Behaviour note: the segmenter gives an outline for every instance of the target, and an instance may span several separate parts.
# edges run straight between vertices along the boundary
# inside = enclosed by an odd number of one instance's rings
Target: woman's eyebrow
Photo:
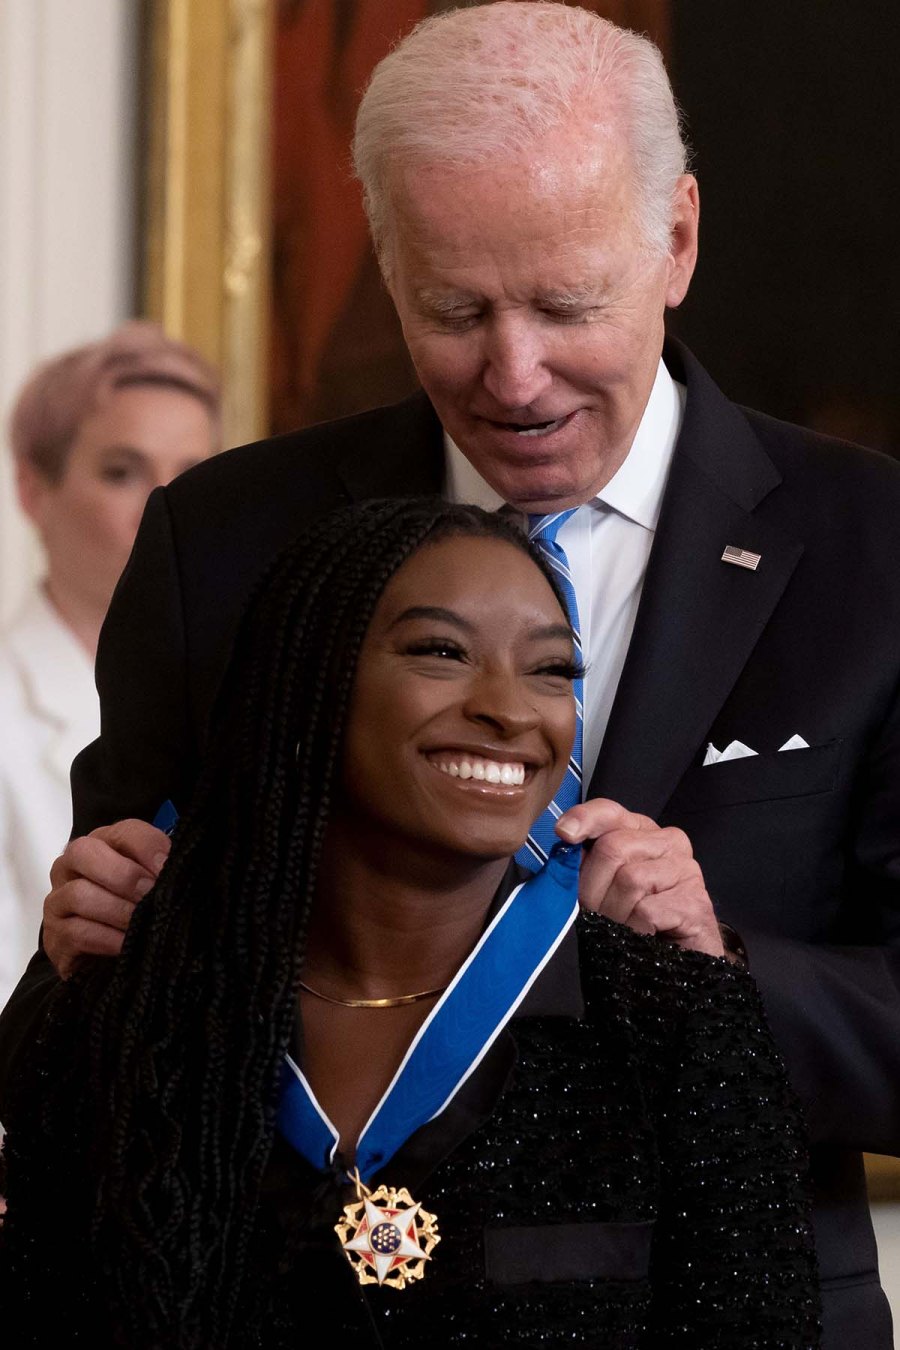
[[[431,606],[411,606],[397,615],[388,627],[388,632],[405,622],[425,619],[435,622],[451,624],[470,635],[476,631],[476,626],[454,611],[443,607]],[[527,635],[528,641],[544,641],[550,639],[572,640],[571,630],[565,623],[551,623],[530,629]]]
[[[468,633],[474,632],[474,626],[454,611],[442,607],[432,606],[411,606],[406,609],[396,616],[389,626],[388,631],[405,622],[424,619],[451,624]]]
[[[572,629],[564,623],[555,623],[531,629],[528,635],[530,640],[563,639],[572,640]]]
[[[102,446],[101,451],[102,455],[121,458],[127,458],[136,462],[145,462],[148,458],[147,454],[136,447],[123,443],[115,442]]]

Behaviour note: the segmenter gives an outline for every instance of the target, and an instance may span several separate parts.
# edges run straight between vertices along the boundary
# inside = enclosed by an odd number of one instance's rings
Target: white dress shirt
[[[654,385],[629,453],[613,478],[591,501],[578,508],[560,529],[557,538],[567,554],[576,592],[583,649],[587,666],[584,693],[584,785],[588,786],[604,736],[632,633],[675,444],[681,427],[686,389],[674,381],[661,360]],[[445,496],[453,502],[473,504],[497,511],[505,503],[445,434]]]
[[[99,710],[90,657],[37,587],[0,640],[0,1008],[5,1003],[36,948],[50,865],[65,845],[71,826],[69,767],[76,753],[99,733]]]

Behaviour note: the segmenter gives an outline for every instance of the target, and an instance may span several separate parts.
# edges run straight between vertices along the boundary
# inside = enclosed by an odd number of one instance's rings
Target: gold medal
[[[344,1206],[343,1216],[335,1226],[335,1232],[361,1284],[375,1283],[401,1289],[424,1276],[425,1265],[439,1240],[436,1216],[426,1212],[415,1202],[405,1188],[394,1189],[382,1185],[373,1193],[363,1184],[357,1171],[354,1176],[358,1199]]]

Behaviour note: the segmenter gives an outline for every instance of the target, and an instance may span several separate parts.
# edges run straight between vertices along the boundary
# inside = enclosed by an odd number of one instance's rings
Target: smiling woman
[[[374,847],[414,849],[441,838],[449,851],[507,858],[517,848],[564,775],[574,733],[572,634],[554,590],[526,551],[511,548],[507,539],[456,537],[421,550],[404,564],[384,592],[363,645],[347,732],[347,757],[354,767],[350,792],[351,833],[370,832]]]
[[[120,959],[82,970],[59,988],[42,1047],[25,1068],[8,1110],[9,1213],[0,1235],[0,1299],[7,1317],[20,1310],[28,1346],[82,1339],[93,1347],[242,1350],[294,1348],[313,1325],[367,1348],[543,1346],[808,1348],[818,1345],[814,1264],[802,1190],[803,1154],[797,1119],[747,971],[577,912],[578,850],[563,848],[530,880],[511,859],[566,770],[574,726],[574,639],[559,592],[525,537],[506,517],[414,499],[345,508],[297,540],[264,578],[244,619],[211,731],[204,772],[155,889],[137,906]]]

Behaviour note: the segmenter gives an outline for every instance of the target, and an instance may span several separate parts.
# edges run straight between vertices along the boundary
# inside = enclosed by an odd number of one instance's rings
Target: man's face
[[[628,453],[654,381],[663,339],[665,307],[680,303],[687,289],[696,255],[697,197],[694,179],[682,178],[676,200],[670,253],[650,256],[640,234],[630,165],[621,139],[612,134],[588,140],[574,128],[542,142],[535,154],[489,169],[463,170],[434,165],[398,174],[392,196],[394,210],[389,284],[418,375],[448,433],[479,472],[507,502],[531,511],[561,509],[590,499],[610,480]]]

